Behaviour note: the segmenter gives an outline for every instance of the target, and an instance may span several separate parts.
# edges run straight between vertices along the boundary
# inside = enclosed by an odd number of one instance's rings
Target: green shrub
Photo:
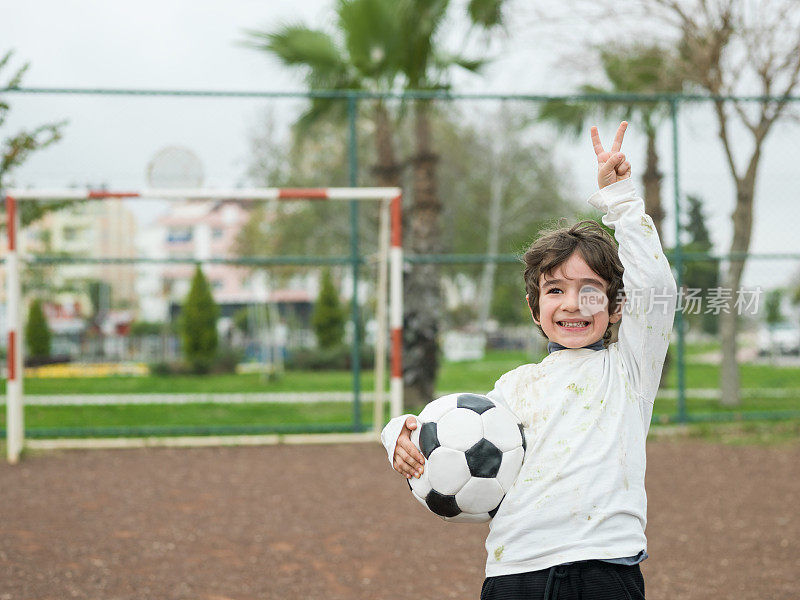
[[[153,363],[149,365],[149,371],[151,375],[156,376],[167,376],[173,374],[172,372],[170,363],[162,361],[161,362]]]
[[[213,298],[209,284],[198,264],[195,271],[190,290],[182,307],[181,326],[182,347],[185,359],[190,365],[194,374],[209,373],[217,352],[218,338],[216,324],[219,313],[219,309]]]
[[[168,332],[170,328],[170,325],[166,323],[145,321],[135,321],[131,324],[130,331],[130,335],[133,336],[160,335],[166,331]]]
[[[178,375],[191,375],[208,373],[219,374],[235,373],[237,365],[242,361],[244,352],[230,348],[225,348],[218,352],[209,366],[207,371],[201,372],[193,365],[184,361],[162,361],[150,364],[149,369],[151,375],[164,377]]]
[[[312,317],[312,326],[317,339],[318,345],[321,349],[332,349],[341,346],[344,334],[346,317],[337,292],[333,283],[330,270],[325,268],[322,276],[321,287]]]
[[[322,349],[307,349],[294,351],[290,353],[285,362],[285,369],[290,370],[352,370],[352,351],[350,347],[341,345],[334,348]],[[374,369],[374,349],[362,346],[360,354],[360,365],[362,369]]]
[[[235,373],[237,365],[243,360],[244,353],[242,351],[231,348],[225,348],[219,351],[215,359],[211,371],[216,374],[231,373]]]
[[[27,321],[24,333],[28,354],[31,358],[38,359],[49,357],[51,349],[51,334],[42,308],[42,304],[39,299],[35,299],[31,304]]]

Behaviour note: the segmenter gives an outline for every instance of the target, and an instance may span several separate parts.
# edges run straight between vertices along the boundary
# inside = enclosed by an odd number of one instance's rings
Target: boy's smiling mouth
[[[557,323],[560,327],[568,329],[581,329],[588,328],[590,324],[588,321],[557,321]]]

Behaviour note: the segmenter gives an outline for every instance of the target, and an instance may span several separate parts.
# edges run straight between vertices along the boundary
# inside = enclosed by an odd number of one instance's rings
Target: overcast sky
[[[241,46],[245,29],[271,29],[280,24],[300,21],[318,27],[330,22],[333,0],[139,0],[135,3],[100,0],[1,0],[0,52],[12,47],[17,52],[13,66],[32,63],[23,84],[28,87],[116,88],[302,91],[302,79],[259,52]],[[249,137],[269,104],[263,100],[243,100],[15,95],[7,96],[13,107],[3,136],[21,128],[66,118],[69,122],[62,142],[34,156],[13,175],[15,186],[101,185],[119,189],[144,186],[147,163],[159,149],[174,145],[189,147],[202,160],[206,185],[224,187],[246,184]],[[577,62],[567,69],[559,54],[587,34],[571,25],[555,26],[548,32],[534,26],[531,15],[520,9],[511,15],[509,35],[488,51],[496,60],[482,77],[466,75],[455,78],[456,91],[549,94],[569,92],[584,76]],[[796,223],[800,217],[800,168],[800,130],[794,125],[776,130],[767,146],[761,172],[752,250],[764,252],[800,252]],[[707,201],[709,222],[718,251],[727,251],[734,195],[710,112],[690,106],[681,122],[680,178],[684,192],[700,194]],[[568,169],[570,187],[579,198],[590,194],[594,185],[593,153],[587,140],[562,139],[542,127],[542,143],[553,143],[553,152]],[[799,267],[796,262],[750,262],[744,284],[771,286],[782,282]],[[672,214],[672,169],[671,132],[666,127],[661,137],[666,205]],[[625,140],[635,171],[644,169],[643,138],[632,130]],[[302,107],[302,102],[293,100],[269,103],[287,120]],[[463,38],[463,25],[457,21],[447,30],[447,38],[455,41]],[[613,124],[602,126],[608,138],[613,134]]]

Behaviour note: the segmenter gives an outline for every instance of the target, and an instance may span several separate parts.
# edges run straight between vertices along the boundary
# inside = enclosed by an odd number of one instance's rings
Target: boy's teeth
[[[588,325],[588,322],[572,323],[574,322],[561,322],[560,324],[565,327],[583,327]]]

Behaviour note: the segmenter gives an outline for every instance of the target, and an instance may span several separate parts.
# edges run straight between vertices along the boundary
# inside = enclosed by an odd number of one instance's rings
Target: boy
[[[481,599],[644,599],[644,584],[638,564],[646,558],[645,442],[674,317],[676,285],[652,222],[630,180],[630,166],[620,151],[627,123],[621,123],[609,152],[603,149],[596,127],[590,131],[598,163],[598,191],[588,201],[605,212],[603,222],[614,229],[620,248],[596,223],[586,222],[546,233],[529,248],[524,257],[527,299],[534,323],[548,339],[549,355],[537,364],[522,365],[500,377],[489,397],[508,406],[524,422],[528,448],[520,474],[491,523],[486,545],[488,555]],[[422,474],[424,459],[409,439],[417,423],[412,415],[392,419],[381,435],[394,468],[408,478]],[[620,320],[618,342],[609,343],[610,325]]]

